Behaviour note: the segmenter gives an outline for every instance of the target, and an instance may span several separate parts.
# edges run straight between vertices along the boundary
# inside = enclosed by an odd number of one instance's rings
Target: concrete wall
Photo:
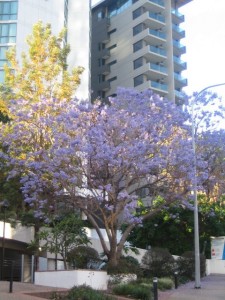
[[[7,239],[11,239],[19,241],[26,243],[30,243],[34,238],[34,232],[33,227],[25,227],[18,223],[17,223],[15,227],[12,227],[11,224],[6,222],[5,225],[5,238]],[[0,225],[0,237],[4,236],[3,235],[3,223],[1,220]]]
[[[225,260],[209,259],[207,259],[206,262],[206,275],[215,274],[225,274]]]
[[[56,287],[59,288],[71,288],[74,286],[84,285],[84,284],[89,286],[93,288],[94,289],[105,290],[107,289],[108,277],[107,272],[103,271],[85,270],[70,270],[68,271],[51,271],[39,272],[35,272],[35,284],[39,285]]]

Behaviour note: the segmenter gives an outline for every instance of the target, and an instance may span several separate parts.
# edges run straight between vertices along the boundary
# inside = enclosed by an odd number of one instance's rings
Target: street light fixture
[[[192,109],[191,113],[192,119],[192,143],[194,158],[194,172],[193,185],[194,205],[194,234],[195,254],[195,288],[197,289],[201,288],[200,269],[200,260],[199,239],[199,229],[198,210],[197,189],[197,177],[196,156],[196,150],[195,129],[194,108],[194,106],[198,99],[201,94],[205,91],[211,88],[212,88],[225,85],[225,83],[221,83],[219,84],[211,85],[206,87],[199,92],[197,94],[193,100],[192,103]]]

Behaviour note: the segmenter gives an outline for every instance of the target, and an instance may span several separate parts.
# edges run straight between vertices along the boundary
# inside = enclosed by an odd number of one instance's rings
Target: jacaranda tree
[[[23,104],[24,100],[17,100],[11,107],[12,113],[15,117],[14,121],[5,125],[8,133],[2,137],[2,141],[7,148],[9,157],[13,157],[10,162],[13,167],[12,176],[22,171],[23,175],[21,182],[23,194],[26,202],[36,208],[36,215],[48,221],[56,207],[66,205],[72,209],[78,210],[84,214],[98,234],[104,252],[112,266],[116,266],[121,256],[124,245],[129,234],[135,226],[158,212],[167,204],[180,201],[189,194],[192,175],[192,153],[185,113],[170,102],[163,99],[149,91],[139,93],[133,90],[125,90],[121,89],[118,93],[117,97],[110,99],[110,105],[82,103],[78,105],[78,101],[58,101],[54,99],[43,99],[29,107]],[[143,204],[138,196],[143,189],[148,191],[148,202]],[[117,233],[125,223],[126,229],[120,238]],[[105,239],[101,230],[105,228],[109,243]],[[40,113],[46,110],[46,114]]]

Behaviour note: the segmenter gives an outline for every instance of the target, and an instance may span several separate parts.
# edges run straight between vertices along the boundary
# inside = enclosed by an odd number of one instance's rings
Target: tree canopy
[[[150,91],[139,93],[137,91],[121,89],[115,98],[110,99],[110,105],[104,106],[100,103],[93,104],[85,103],[78,104],[78,100],[70,101],[64,100],[58,101],[52,98],[44,99],[27,107],[24,100],[16,100],[10,109],[15,118],[13,123],[5,125],[9,133],[3,137],[3,141],[8,150],[13,168],[12,176],[22,170],[22,190],[26,202],[35,207],[36,215],[42,218],[47,218],[49,213],[52,213],[57,202],[65,198],[66,205],[74,206],[86,215],[88,220],[98,233],[104,252],[112,264],[116,265],[121,255],[123,247],[131,230],[145,219],[155,214],[166,204],[181,200],[190,193],[192,170],[191,164],[192,158],[191,144],[188,135],[187,117],[184,112],[170,102],[162,99]],[[137,196],[142,189],[148,190],[148,200],[143,207]],[[117,237],[118,231],[125,222],[127,229],[118,241]],[[105,229],[109,242],[108,246],[102,233],[101,228]]]
[[[65,28],[56,36],[52,34],[51,25],[47,24],[45,25],[40,21],[33,26],[32,34],[27,37],[28,52],[23,52],[18,62],[15,47],[11,47],[7,53],[7,57],[8,63],[4,66],[5,74],[5,80],[0,89],[0,109],[4,114],[9,101],[13,99],[23,99],[32,102],[36,102],[43,98],[71,99],[72,98],[80,82],[80,76],[83,70],[83,68],[79,66],[75,68],[70,72],[67,69],[67,57],[70,51],[69,45],[65,44]]]

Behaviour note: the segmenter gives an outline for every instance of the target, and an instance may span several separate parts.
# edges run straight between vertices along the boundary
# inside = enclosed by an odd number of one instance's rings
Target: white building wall
[[[86,0],[78,1],[70,0],[68,10],[69,10],[68,19],[68,42],[71,47],[71,53],[68,58],[68,62],[69,68],[76,66],[81,66],[85,68],[81,78],[81,84],[78,89],[76,94],[78,98],[89,99],[90,83],[90,68],[89,64],[90,56],[90,6],[91,8],[90,0]]]

